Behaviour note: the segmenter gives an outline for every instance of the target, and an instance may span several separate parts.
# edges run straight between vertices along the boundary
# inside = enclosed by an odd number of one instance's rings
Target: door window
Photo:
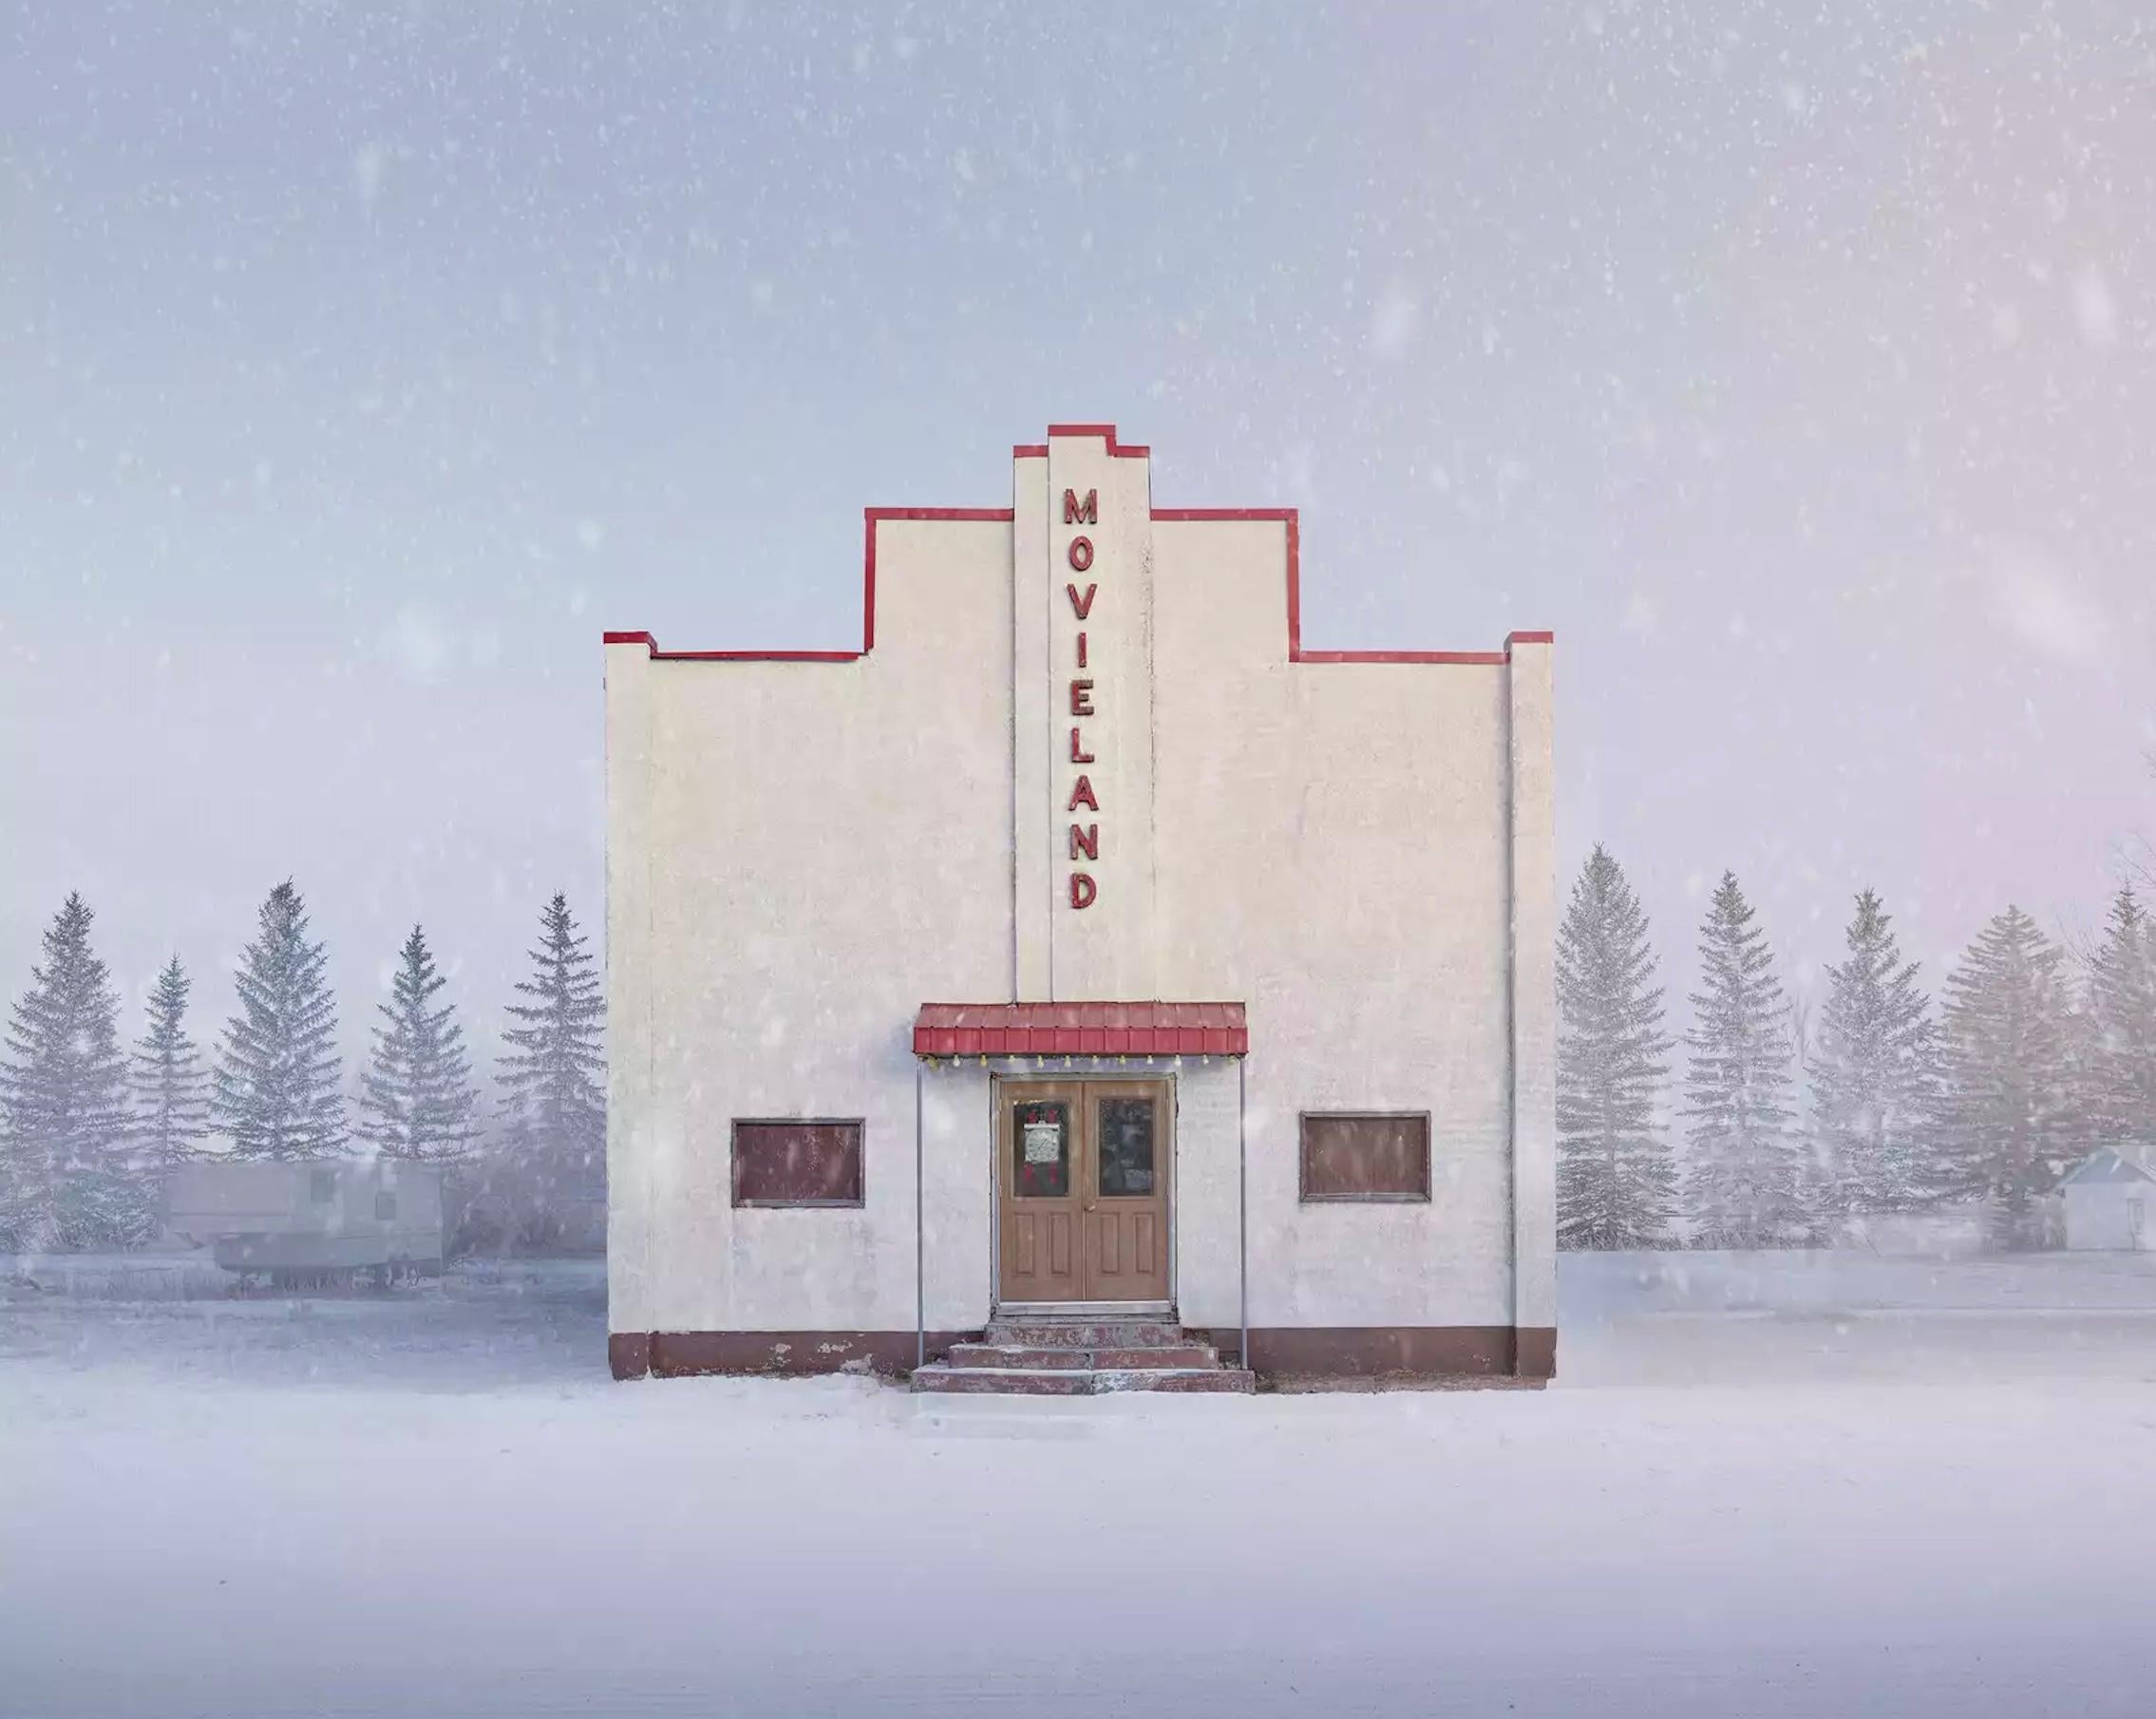
[[[1063,1198],[1070,1192],[1071,1134],[1069,1105],[1062,1101],[1032,1101],[1014,1105],[1012,1139],[1012,1190],[1018,1198]]]
[[[1105,1198],[1150,1196],[1154,1192],[1155,1167],[1154,1100],[1141,1097],[1110,1097],[1100,1100],[1098,1115],[1099,1143],[1098,1194]]]

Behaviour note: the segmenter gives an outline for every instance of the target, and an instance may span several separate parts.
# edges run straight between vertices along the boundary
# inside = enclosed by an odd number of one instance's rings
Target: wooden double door
[[[1166,1302],[1169,1295],[1169,1203],[1172,1162],[1173,1088],[1168,1081],[1073,1080],[997,1083],[998,1300],[1007,1303]]]

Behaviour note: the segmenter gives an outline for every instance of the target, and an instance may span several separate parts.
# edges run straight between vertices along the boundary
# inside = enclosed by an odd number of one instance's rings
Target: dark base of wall
[[[900,1376],[910,1373],[917,1359],[916,1332],[735,1332],[703,1331],[609,1334],[609,1362],[615,1379],[724,1374],[797,1376],[831,1373],[861,1365],[879,1374]],[[930,1332],[925,1334],[927,1359],[939,1360],[953,1345],[978,1333]]]
[[[650,1371],[650,1334],[642,1332],[610,1332],[608,1339],[608,1359],[613,1377],[621,1380],[645,1377]]]
[[[1551,1378],[1555,1373],[1556,1333],[1554,1328],[1449,1327],[1253,1328],[1250,1332],[1251,1366],[1261,1376],[1393,1379],[1486,1377]],[[853,1365],[894,1377],[908,1374],[916,1363],[917,1334],[912,1332],[615,1332],[609,1335],[609,1364],[615,1379],[709,1374],[804,1375],[835,1372]],[[1241,1332],[1229,1329],[1189,1334],[1213,1344],[1225,1359],[1239,1359]],[[926,1332],[927,1358],[940,1359],[954,1344],[978,1336],[974,1332]]]
[[[1431,1327],[1251,1328],[1249,1364],[1260,1377],[1283,1376],[1354,1379],[1413,1379],[1493,1377],[1551,1378],[1555,1370],[1556,1331],[1552,1328],[1516,1328],[1505,1326],[1435,1326]],[[1212,1331],[1206,1337],[1224,1356],[1236,1355],[1241,1347],[1239,1330]]]

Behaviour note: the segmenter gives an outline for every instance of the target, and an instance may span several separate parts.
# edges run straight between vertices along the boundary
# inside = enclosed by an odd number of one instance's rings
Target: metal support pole
[[[1246,1058],[1238,1058],[1239,1104],[1239,1293],[1240,1326],[1239,1365],[1247,1370],[1252,1365],[1249,1351],[1246,1113]]]
[[[917,1370],[925,1363],[925,1311],[923,1218],[924,1202],[923,1181],[923,1087],[925,1070],[917,1058],[916,1125],[916,1215],[917,1340]]]

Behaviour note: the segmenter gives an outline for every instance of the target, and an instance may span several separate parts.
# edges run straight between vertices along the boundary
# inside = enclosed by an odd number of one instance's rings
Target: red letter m
[[[1098,524],[1097,490],[1089,490],[1082,504],[1077,501],[1074,490],[1066,488],[1063,501],[1063,523],[1068,524],[1084,523]]]

